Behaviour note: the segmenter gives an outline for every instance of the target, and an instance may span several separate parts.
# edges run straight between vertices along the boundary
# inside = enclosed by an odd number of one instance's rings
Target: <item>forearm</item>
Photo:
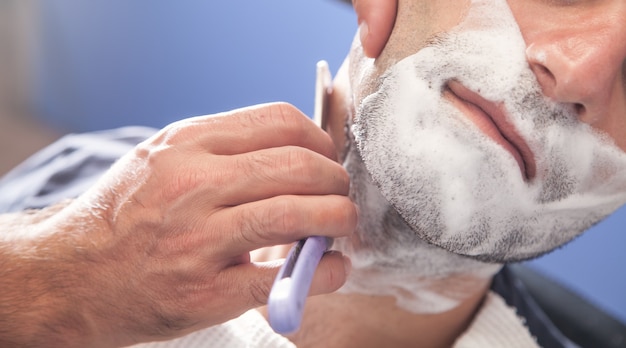
[[[65,207],[67,202],[47,209],[0,215],[0,280],[2,284],[0,288],[0,346],[26,346],[71,347],[85,342],[78,338],[88,337],[90,330],[89,321],[85,319],[80,306],[71,295],[76,278],[70,258],[66,251],[66,246],[58,240],[64,238],[61,231],[44,231],[42,227],[46,221]]]

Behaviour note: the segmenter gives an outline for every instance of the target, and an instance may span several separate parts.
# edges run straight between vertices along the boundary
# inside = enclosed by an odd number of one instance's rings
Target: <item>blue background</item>
[[[132,124],[161,127],[180,118],[218,112],[253,104],[279,100],[292,103],[308,114],[312,113],[315,64],[319,59],[327,59],[334,73],[346,54],[356,28],[356,19],[350,7],[331,0],[304,1],[250,0],[211,1],[201,0],[166,1],[162,0],[41,0],[40,4],[39,53],[35,62],[34,99],[39,118],[61,131],[73,132],[103,129]],[[534,267],[562,282],[626,323],[626,235],[623,231],[626,224],[626,207],[564,248],[529,263]]]

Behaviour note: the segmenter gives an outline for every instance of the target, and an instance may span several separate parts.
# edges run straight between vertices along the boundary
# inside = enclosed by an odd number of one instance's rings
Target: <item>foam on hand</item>
[[[524,40],[505,0],[472,0],[471,7],[463,22],[429,46],[393,65],[382,77],[379,87],[359,104],[352,129],[356,149],[349,151],[345,164],[352,176],[353,196],[362,211],[357,238],[337,240],[336,246],[352,257],[353,273],[342,291],[395,295],[405,308],[416,311],[431,299],[432,309],[444,309],[454,305],[457,295],[427,290],[432,279],[444,279],[456,274],[475,274],[477,278],[491,276],[499,267],[500,263],[536,257],[566,243],[626,203],[626,155],[607,138],[579,120],[572,107],[546,100],[526,60]],[[512,155],[477,128],[468,118],[441,96],[445,85],[452,79],[489,100],[501,104],[507,112],[507,120],[528,144],[536,163],[536,176],[527,182]]]

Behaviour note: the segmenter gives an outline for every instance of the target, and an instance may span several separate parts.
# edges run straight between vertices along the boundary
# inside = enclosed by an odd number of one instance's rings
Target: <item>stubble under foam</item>
[[[357,241],[341,240],[337,245],[353,258],[353,274],[343,290],[373,294],[391,294],[397,297],[403,308],[421,313],[424,308],[441,309],[455,304],[456,296],[425,291],[433,279],[443,279],[465,274],[479,278],[489,277],[499,268],[498,263],[535,257],[567,242],[626,202],[626,155],[603,136],[578,120],[570,107],[546,101],[526,61],[524,40],[505,0],[473,0],[466,19],[441,40],[441,46],[427,47],[395,64],[385,73],[379,89],[364,99],[358,108],[353,131],[358,150],[348,157],[347,167],[353,178],[356,200],[362,212]],[[446,83],[453,78],[486,99],[503,103],[510,116],[508,120],[528,143],[537,161],[537,176],[530,182],[523,181],[515,158],[487,137],[440,95]],[[401,216],[400,222],[382,223],[395,214]]]

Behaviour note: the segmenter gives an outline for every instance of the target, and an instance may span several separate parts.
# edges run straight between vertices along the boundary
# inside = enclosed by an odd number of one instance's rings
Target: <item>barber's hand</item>
[[[371,58],[376,58],[382,51],[392,31],[396,16],[397,6],[397,0],[352,0],[353,6],[357,14],[361,41],[365,55]]]
[[[249,309],[265,304],[273,281],[282,261],[259,264],[250,261],[250,251],[266,246],[290,243],[310,235],[337,237],[350,235],[356,227],[357,209],[348,197],[349,178],[342,166],[335,162],[335,149],[330,137],[293,106],[282,104],[270,104],[235,111],[211,117],[194,118],[174,123],[143,143],[117,163],[93,189],[75,201],[56,219],[56,223],[73,231],[75,249],[67,258],[73,260],[78,283],[73,298],[86,312],[87,321],[97,337],[111,339],[110,345],[130,344],[139,341],[167,339],[231,319]],[[339,253],[330,253],[323,258],[314,279],[311,294],[333,292],[345,282],[349,262]]]

